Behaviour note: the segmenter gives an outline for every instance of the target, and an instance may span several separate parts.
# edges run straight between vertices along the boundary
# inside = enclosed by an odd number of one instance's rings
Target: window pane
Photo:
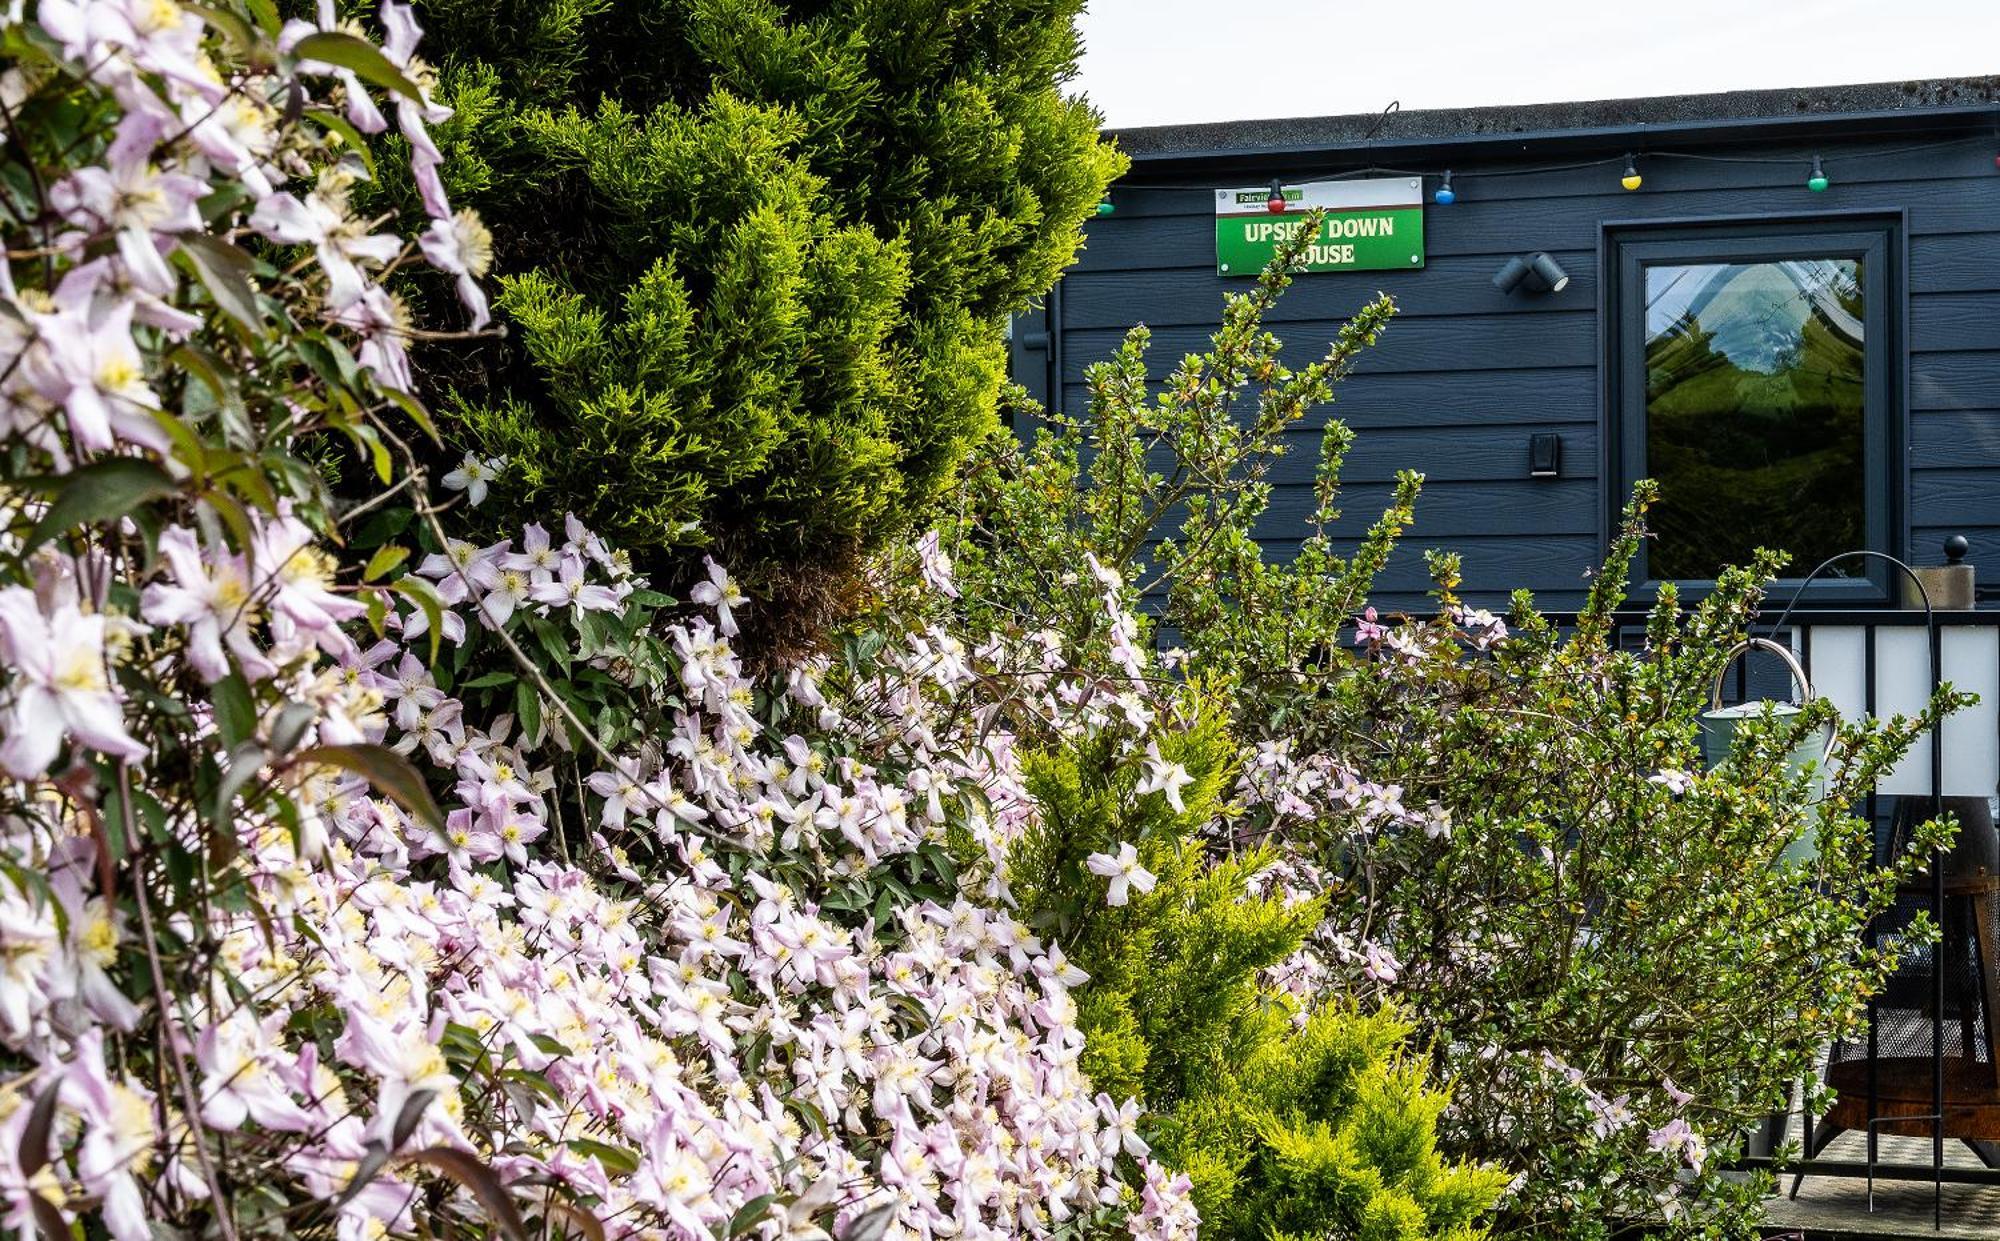
[[[1724,566],[1744,563],[1758,546],[1791,553],[1789,572],[1802,575],[1831,554],[1864,546],[1864,272],[1859,259],[1805,259],[1736,264],[1649,265],[1645,269],[1646,473],[1660,484],[1660,500],[1651,517],[1657,536],[1647,558],[1653,579],[1713,579]]]

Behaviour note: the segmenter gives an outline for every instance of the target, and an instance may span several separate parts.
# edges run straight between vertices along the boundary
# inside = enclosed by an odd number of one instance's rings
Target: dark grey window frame
[[[1646,435],[1642,266],[1646,263],[1758,262],[1789,258],[1861,257],[1869,273],[1865,307],[1864,522],[1867,549],[1903,556],[1906,542],[1906,227],[1901,214],[1876,212],[1810,215],[1746,216],[1693,220],[1604,222],[1600,237],[1602,350],[1604,534],[1609,539],[1634,482],[1644,475]],[[1873,559],[1849,565],[1861,576],[1816,580],[1805,597],[1811,604],[1835,607],[1884,606],[1894,597],[1888,567]],[[1631,573],[1634,601],[1656,598],[1660,582],[1649,576],[1643,547]],[[1790,564],[1775,591],[1786,598],[1813,565]],[[1684,598],[1699,597],[1714,585],[1710,580],[1678,580],[1675,585]]]

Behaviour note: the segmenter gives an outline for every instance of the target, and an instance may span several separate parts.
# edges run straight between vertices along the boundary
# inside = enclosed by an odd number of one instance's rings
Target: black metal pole
[[[1869,1178],[1868,1211],[1874,1211],[1873,1180],[1879,1156],[1877,1128],[1874,1123],[1880,1112],[1879,1075],[1879,998],[1872,992],[1868,1004],[1867,1109],[1866,1160]],[[1877,629],[1866,629],[1864,672],[1864,696],[1866,713],[1873,719],[1876,709]],[[1883,864],[1884,853],[1878,825],[1881,798],[1871,789],[1867,802],[1872,862],[1877,868]],[[1864,935],[1871,954],[1879,948],[1879,918],[1871,918]]]
[[[1938,924],[1939,944],[1933,955],[1932,1126],[1933,1130],[1934,1230],[1941,1230],[1943,1169],[1944,1107],[1943,1007],[1944,1003],[1944,853],[1938,849],[1931,858],[1931,907]],[[1774,640],[1814,579],[1834,564],[1849,559],[1876,559],[1891,565],[1916,586],[1925,614],[1929,679],[1927,702],[1936,695],[1941,679],[1941,647],[1935,612],[1927,587],[1912,567],[1895,556],[1870,549],[1840,553],[1823,561],[1804,577],[1771,631]],[[1874,1205],[1873,1182],[1878,1153],[1876,1129],[1879,1112],[1877,1005],[1872,995],[1869,1002],[1868,1109],[1867,1159],[1869,1170],[1868,1207],[1872,1213]],[[1932,820],[1942,814],[1942,721],[1929,730]],[[1875,715],[1875,630],[1870,628],[1867,639],[1866,695],[1868,715]],[[1867,932],[1871,951],[1878,941],[1873,919]],[[1876,828],[1870,815],[1871,836]]]
[[[1945,936],[1945,854],[1939,849],[1932,857],[1932,906],[1938,922],[1939,950],[1934,954],[1933,1021],[1933,1110],[1934,1231],[1941,1230],[1945,1087],[1943,1036],[1946,949]],[[1942,813],[1942,720],[1932,726],[1930,740],[1931,817],[1934,822]],[[1929,650],[1930,696],[1937,694],[1941,678],[1941,639],[1926,590],[1924,594]]]

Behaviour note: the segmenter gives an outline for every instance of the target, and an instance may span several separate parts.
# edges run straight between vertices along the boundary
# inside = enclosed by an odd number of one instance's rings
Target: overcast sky
[[[1611,98],[2000,73],[2000,0],[1476,0],[1091,0],[1082,26],[1086,47],[1079,85],[1114,127],[1377,111],[1396,99],[1406,109]]]

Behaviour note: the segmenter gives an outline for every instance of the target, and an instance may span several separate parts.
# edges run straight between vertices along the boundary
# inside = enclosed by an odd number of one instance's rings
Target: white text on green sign
[[[1281,214],[1269,211],[1269,188],[1216,191],[1217,263],[1221,275],[1255,276],[1269,262],[1281,242],[1295,235],[1310,210],[1324,211],[1322,228],[1304,254],[1304,271],[1313,272],[1407,269],[1421,268],[1424,263],[1421,181],[1414,178],[1382,178],[1366,180],[1323,182],[1282,187],[1286,208]]]

